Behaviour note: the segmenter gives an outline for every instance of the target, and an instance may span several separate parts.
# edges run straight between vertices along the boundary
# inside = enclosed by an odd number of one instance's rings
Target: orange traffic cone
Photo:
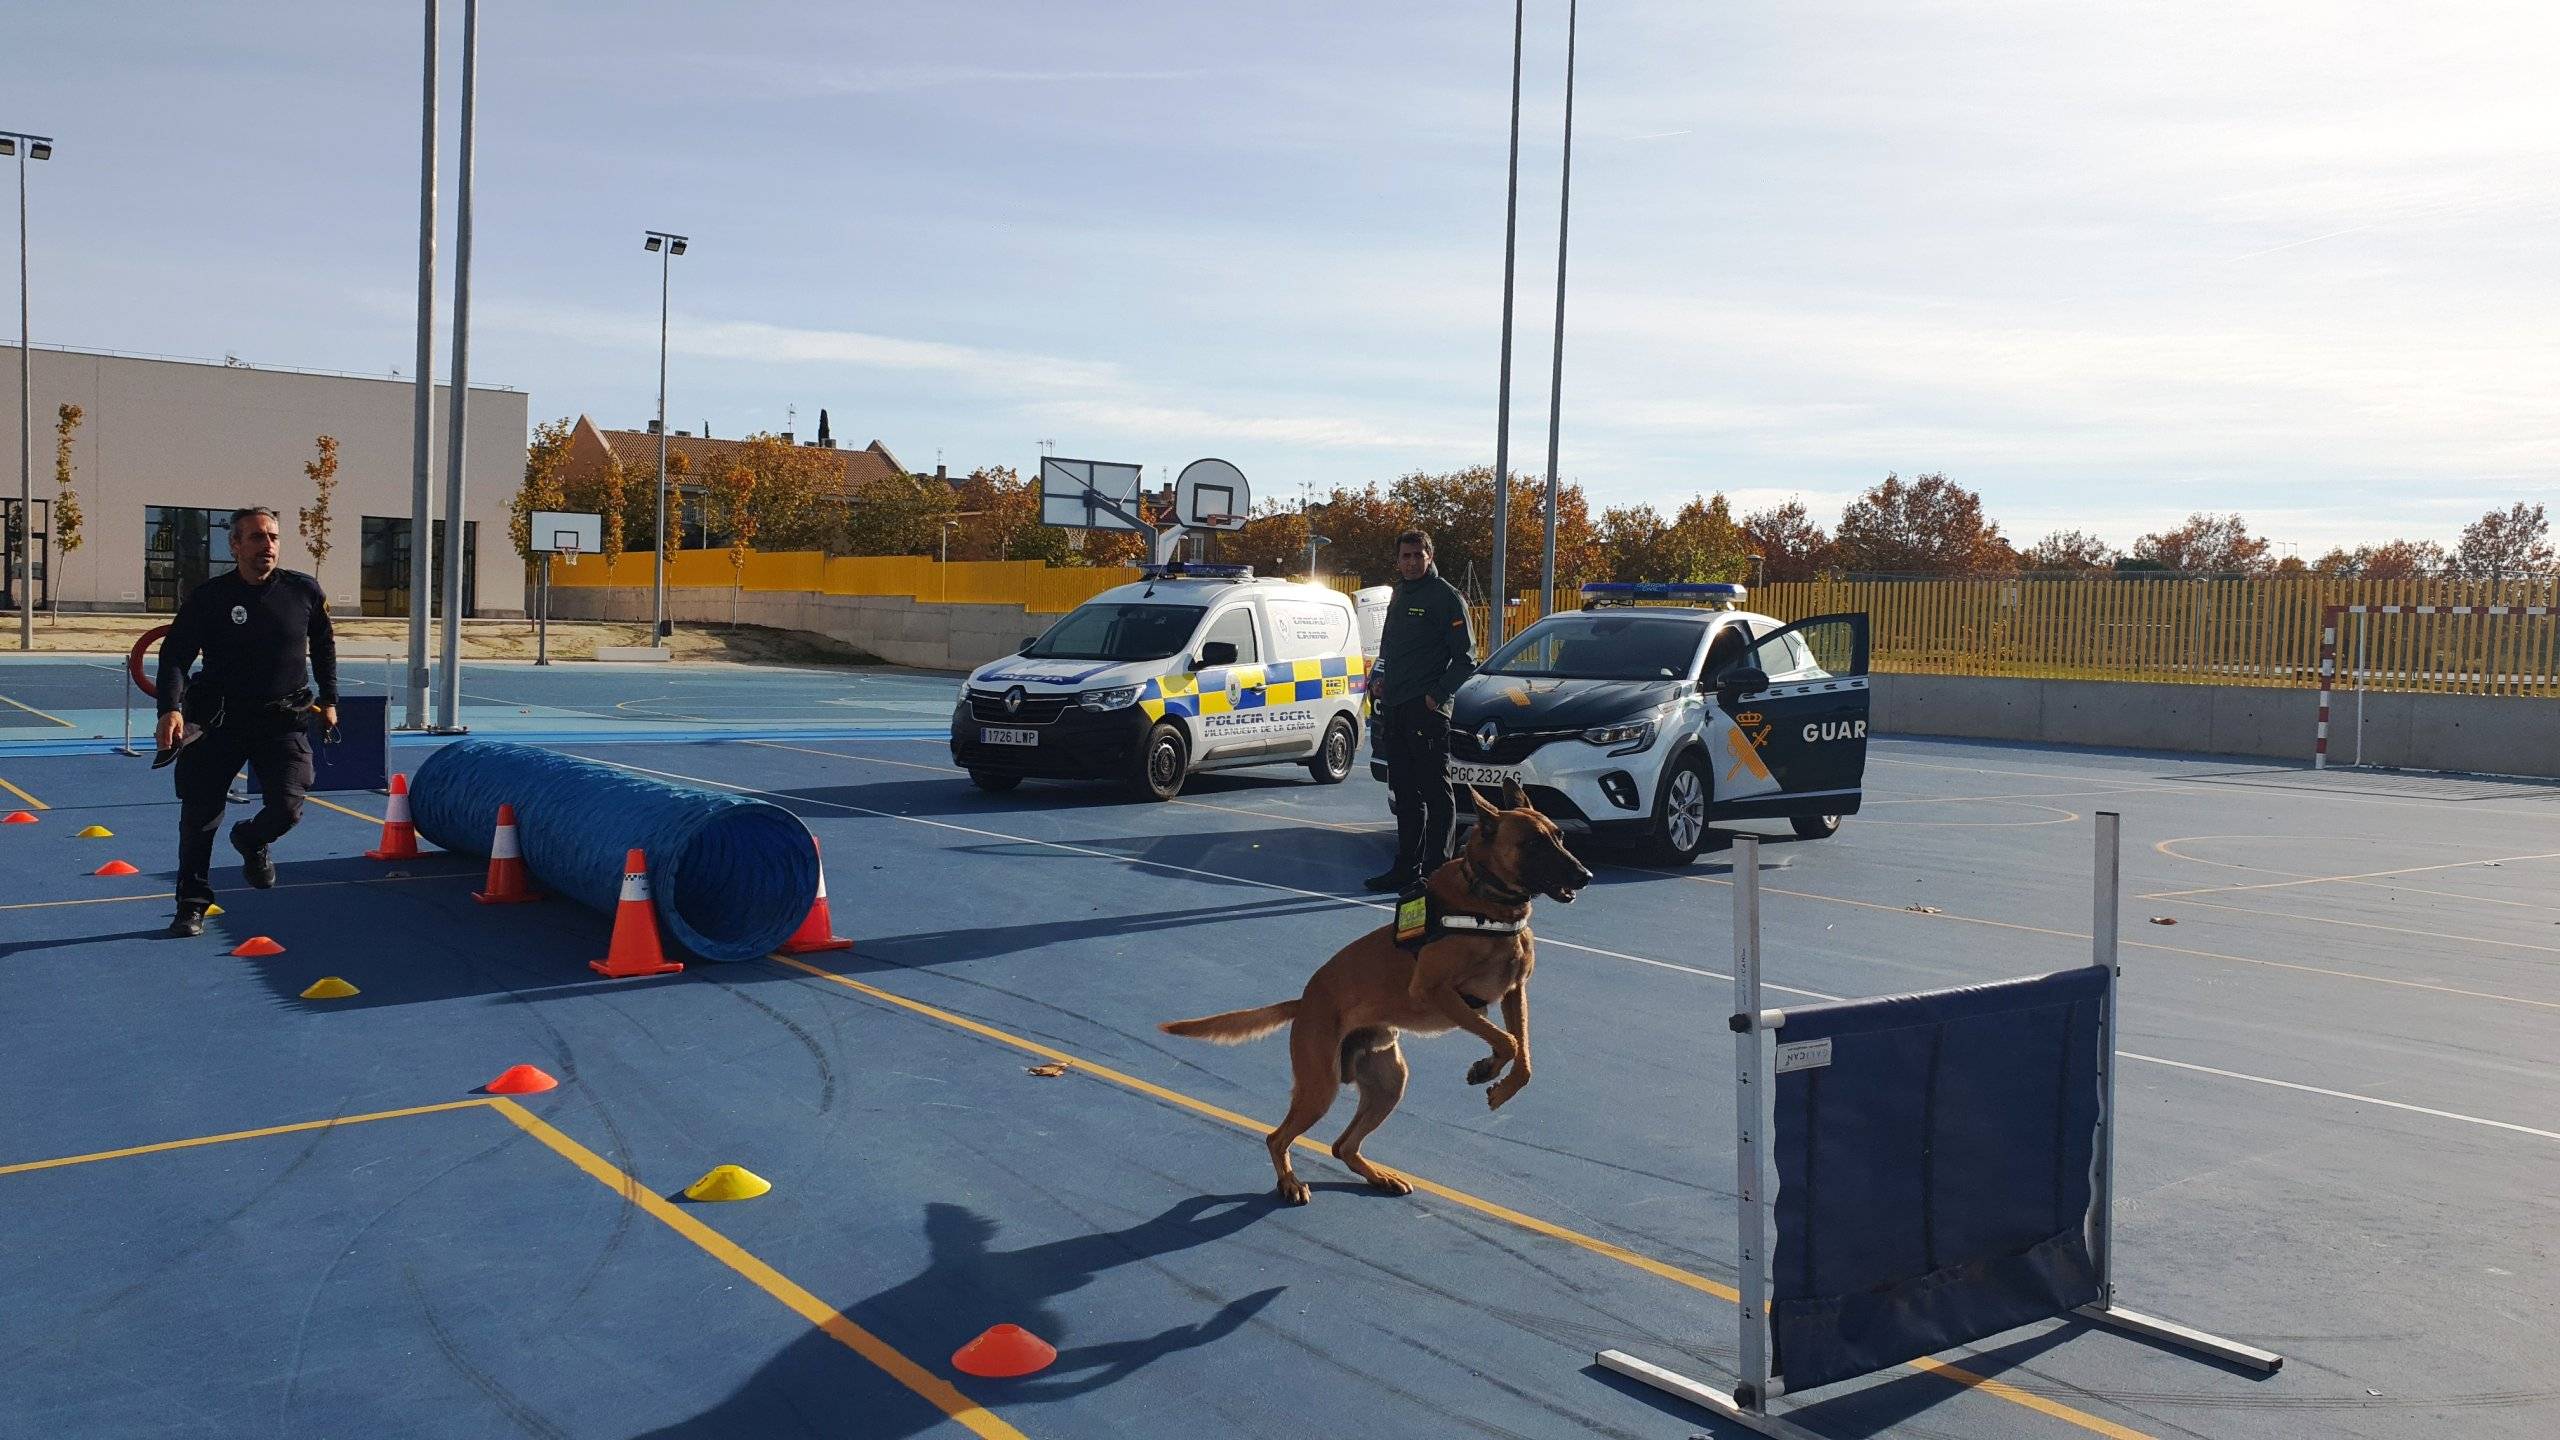
[[[951,1358],[954,1368],[968,1375],[990,1378],[1009,1378],[1033,1374],[1054,1362],[1057,1353],[1053,1346],[1014,1324],[997,1324],[959,1349]]]
[[[474,900],[484,904],[506,904],[536,901],[543,897],[531,889],[517,839],[515,813],[511,804],[501,803],[491,846],[486,892],[474,892]]]
[[[593,970],[614,979],[679,972],[685,967],[664,958],[657,926],[644,851],[636,848],[629,850],[607,958],[589,963]]]
[[[556,1088],[558,1080],[531,1064],[518,1064],[511,1067],[481,1087],[486,1094],[520,1094],[541,1093]]]
[[[379,848],[366,853],[368,858],[380,861],[419,858],[419,853],[408,801],[408,784],[404,774],[394,774],[391,779],[388,804]]]
[[[833,935],[823,867],[822,850],[813,835],[813,847],[820,849],[820,863],[816,893],[812,908],[799,928],[781,947],[783,953],[797,955],[817,952],[852,949],[854,941]]]

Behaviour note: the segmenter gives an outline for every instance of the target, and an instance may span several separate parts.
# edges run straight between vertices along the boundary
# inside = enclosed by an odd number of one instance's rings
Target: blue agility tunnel
[[[666,937],[705,961],[757,959],[778,949],[809,913],[818,888],[819,868],[814,839],[800,819],[777,805],[733,794],[668,784],[615,767],[531,746],[469,739],[438,749],[416,772],[409,798],[418,835],[447,851],[487,856],[501,803],[514,806],[523,858],[537,885],[611,917],[617,904],[628,850],[645,851],[658,920]]]

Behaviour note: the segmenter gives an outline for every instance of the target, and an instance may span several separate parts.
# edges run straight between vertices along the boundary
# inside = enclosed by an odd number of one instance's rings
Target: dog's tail
[[[1292,1022],[1300,1010],[1301,1000],[1294,999],[1274,1004],[1199,1018],[1162,1022],[1158,1029],[1173,1035],[1202,1039],[1221,1044],[1236,1044],[1260,1038]]]

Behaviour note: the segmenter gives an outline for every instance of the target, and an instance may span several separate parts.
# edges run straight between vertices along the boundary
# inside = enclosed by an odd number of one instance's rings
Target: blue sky
[[[2446,541],[2493,504],[2560,501],[2560,14],[2529,3],[1721,3],[1613,0],[1582,19],[1561,470],[1604,506],[1724,489],[1749,506],[1799,493],[1822,519],[1883,473],[1941,470],[1978,489],[2015,539],[2083,527],[2121,546],[2196,509],[2236,509],[2300,553],[2399,535]],[[652,226],[695,237],[675,268],[670,423],[728,435],[831,415],[839,441],[883,440],[912,466],[1035,465],[1039,444],[1164,472],[1208,453],[1238,462],[1264,498],[1493,458],[1511,6],[1499,0],[1315,3],[571,4],[515,0],[483,14],[472,376],[529,390],[533,411],[637,428],[654,410],[657,262],[639,243]],[[32,174],[37,341],[380,373],[410,366],[413,342],[420,7],[414,3],[131,0],[16,7],[0,33],[0,126],[57,136],[59,153]],[[1544,466],[1565,9],[1530,6],[1512,452],[1515,469]],[[451,282],[456,64],[447,62],[444,282]]]

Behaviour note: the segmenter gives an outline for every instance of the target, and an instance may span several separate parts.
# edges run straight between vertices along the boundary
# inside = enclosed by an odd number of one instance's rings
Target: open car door
[[[1816,616],[1772,632],[1755,642],[1742,662],[1719,677],[1714,701],[1727,715],[1777,790],[1734,803],[1735,815],[1838,817],[1860,809],[1869,711],[1869,617],[1862,612]]]

